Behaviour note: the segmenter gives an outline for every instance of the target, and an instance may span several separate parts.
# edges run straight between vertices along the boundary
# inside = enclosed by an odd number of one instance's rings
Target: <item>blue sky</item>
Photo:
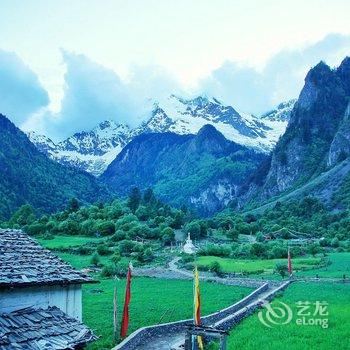
[[[212,95],[237,108],[248,112],[259,113],[286,99],[297,97],[307,70],[322,59],[333,66],[338,64],[345,55],[350,55],[350,2],[339,0],[328,1],[220,0],[213,1],[181,0],[132,0],[128,1],[64,0],[37,1],[0,0],[0,112],[25,128],[47,133],[55,139],[65,137],[73,132],[92,127],[107,118],[135,125],[145,118],[150,99],[161,99],[172,93],[190,96],[201,93]]]

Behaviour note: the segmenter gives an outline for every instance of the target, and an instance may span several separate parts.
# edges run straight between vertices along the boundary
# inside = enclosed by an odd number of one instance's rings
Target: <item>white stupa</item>
[[[190,233],[188,233],[188,236],[185,243],[183,247],[183,251],[188,254],[195,254],[196,250],[196,249],[190,237]]]

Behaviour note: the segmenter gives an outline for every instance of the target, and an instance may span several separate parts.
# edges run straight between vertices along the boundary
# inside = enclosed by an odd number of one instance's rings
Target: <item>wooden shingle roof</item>
[[[20,230],[6,229],[0,229],[0,287],[42,285],[73,284],[94,282],[91,277],[75,269],[71,266],[37,243],[36,241]]]
[[[97,339],[91,330],[79,321],[67,315],[56,307],[50,307],[47,309],[38,309],[28,308],[19,310],[5,314],[0,314],[0,350],[17,350],[21,349],[32,350],[75,349],[87,343]]]

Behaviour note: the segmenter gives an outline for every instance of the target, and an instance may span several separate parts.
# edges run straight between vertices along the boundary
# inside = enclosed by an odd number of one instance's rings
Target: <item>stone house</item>
[[[48,250],[39,245],[36,241],[20,230],[6,229],[0,229],[0,349],[31,349],[35,350],[48,349],[81,349],[86,343],[97,339],[92,331],[82,323],[82,283],[94,283],[91,277],[75,269]]]

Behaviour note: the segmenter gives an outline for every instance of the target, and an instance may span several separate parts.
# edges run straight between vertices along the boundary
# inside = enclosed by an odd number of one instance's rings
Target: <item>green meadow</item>
[[[263,350],[296,350],[317,349],[324,350],[331,349],[344,350],[349,349],[349,343],[350,331],[349,327],[350,313],[350,284],[334,283],[307,283],[299,282],[293,284],[285,291],[283,295],[273,301],[272,305],[280,300],[285,303],[293,310],[293,319],[289,324],[283,325],[278,325],[268,328],[260,322],[257,313],[244,320],[231,330],[228,349]],[[319,325],[296,325],[298,307],[295,303],[299,301],[307,301],[311,302],[311,312],[313,312],[315,307],[312,303],[319,301],[325,301],[329,304],[327,308],[329,328],[323,328]]]
[[[287,259],[252,260],[254,259],[240,259],[226,258],[211,256],[200,256],[197,260],[198,266],[209,267],[212,263],[216,261],[221,265],[223,272],[240,273],[248,273],[252,274],[256,273],[272,273],[277,263],[283,263],[287,264]],[[301,269],[309,269],[316,266],[321,263],[321,258],[315,257],[311,257],[309,258],[297,258],[293,259],[293,266],[296,270]]]
[[[290,306],[295,314],[297,310],[296,301],[324,301],[328,302],[329,318],[329,328],[324,329],[319,326],[304,326],[293,323],[286,325],[269,328],[261,324],[256,313],[246,319],[231,330],[228,349],[266,349],[271,350],[283,348],[287,350],[322,349],[331,349],[336,346],[337,350],[348,349],[347,340],[350,334],[348,324],[350,317],[350,284],[336,283],[314,283],[298,282],[292,284],[287,290],[276,299],[282,301]],[[148,278],[133,278],[132,285],[132,298],[130,308],[130,321],[129,334],[140,327],[183,319],[192,317],[193,298],[192,282],[183,280],[171,280]],[[83,321],[100,336],[99,340],[88,346],[88,350],[109,349],[116,343],[113,339],[113,289],[117,285],[118,297],[118,318],[120,324],[125,288],[125,279],[117,280],[103,279],[98,275],[94,276],[101,282],[83,286]],[[326,256],[329,261],[326,266],[318,267],[320,257],[298,258],[293,259],[293,265],[297,276],[322,277],[336,277],[349,276],[350,260],[350,253],[331,253]],[[201,282],[202,308],[202,315],[214,312],[235,302],[251,292],[250,288],[228,286],[205,282]],[[262,260],[243,260],[206,256],[197,258],[199,265],[208,265],[214,261],[218,261],[225,272],[249,272],[251,276],[260,276],[261,270],[266,278],[276,278],[272,271],[278,261],[286,263],[286,259]],[[91,255],[80,255],[64,252],[55,252],[63,259],[79,269],[90,266]],[[100,264],[107,264],[111,258],[107,256],[100,256]],[[87,240],[92,239],[83,237]]]
[[[39,243],[43,246],[49,249],[53,249],[70,248],[82,246],[82,245],[90,243],[96,243],[100,242],[104,240],[103,238],[88,237],[82,236],[62,235],[58,235],[51,239],[37,238],[36,238]]]
[[[317,275],[320,277],[324,277],[343,278],[343,274],[348,278],[350,278],[350,252],[343,252],[341,253],[329,253],[327,257],[330,263],[323,267],[310,270],[306,270],[297,272],[296,275],[299,276],[314,277]]]
[[[69,263],[74,267],[80,270],[83,269],[87,268],[91,265],[91,261],[92,255],[81,255],[62,252],[55,252],[55,254],[61,258],[63,260]],[[101,256],[99,257],[101,265],[102,264],[107,264],[110,260],[110,258],[106,256]]]
[[[130,315],[129,334],[141,327],[156,324],[184,319],[193,317],[193,286],[191,281],[183,280],[170,280],[150,278],[133,278],[132,283],[132,296],[130,306]],[[113,300],[114,286],[117,286],[118,304],[118,318],[120,323],[124,299],[125,287],[125,280],[102,279],[100,283],[87,285],[83,286],[83,321],[90,327],[95,330],[97,335],[102,336],[99,340],[88,346],[88,350],[97,349],[109,349],[115,344],[113,340]],[[250,293],[252,289],[244,287],[229,286],[206,282],[200,284],[202,297],[202,314],[205,315],[217,311],[234,303]]]

